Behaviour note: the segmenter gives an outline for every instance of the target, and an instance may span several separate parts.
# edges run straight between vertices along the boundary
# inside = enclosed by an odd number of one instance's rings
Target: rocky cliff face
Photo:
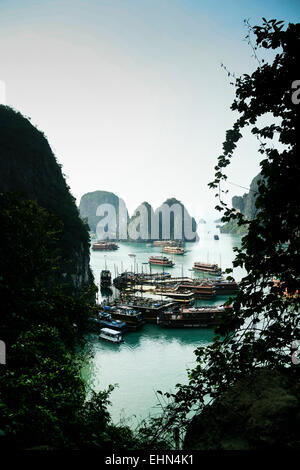
[[[129,220],[125,202],[113,193],[105,191],[95,191],[82,196],[79,207],[81,217],[88,223],[90,230],[96,233],[98,239],[103,237],[99,227],[103,220],[106,220],[108,227],[108,238],[120,240],[125,239],[143,242],[142,241],[171,238],[172,239],[182,239],[188,241],[195,241],[199,238],[195,235],[197,226],[195,219],[192,218],[182,203],[175,198],[171,198],[166,201],[154,211],[151,205],[147,201],[139,205]],[[107,205],[112,207],[115,216],[105,213],[106,208],[109,212]]]
[[[130,240],[134,240],[139,242],[143,242],[151,239],[152,222],[154,219],[154,211],[152,207],[149,203],[145,201],[141,205],[137,207],[133,214],[128,223],[128,236]]]
[[[255,206],[256,196],[258,188],[258,183],[262,176],[259,173],[252,181],[250,185],[250,190],[242,196],[234,196],[232,199],[232,207],[242,213],[246,218],[250,220],[254,218],[257,210]],[[242,234],[246,232],[246,226],[240,227],[238,226],[236,221],[232,220],[221,227],[221,232],[224,233],[238,234]]]
[[[74,293],[79,291],[92,281],[93,277],[89,265],[89,238],[87,230],[80,217],[74,200],[65,181],[60,167],[43,133],[38,130],[21,114],[6,106],[0,106],[0,190],[4,192],[8,191],[21,193],[24,197],[37,201],[38,204],[54,214],[63,222],[64,226],[61,248],[64,269],[63,278],[72,288]]]
[[[232,197],[232,206],[243,214],[244,214],[246,218],[250,220],[255,217],[256,210],[255,203],[256,199],[256,195],[258,188],[258,181],[262,178],[259,173],[252,181],[250,185],[250,191],[242,196],[243,197],[237,196]]]
[[[148,202],[144,202],[138,206],[131,217],[128,222],[128,239],[141,242],[146,241],[162,239],[181,239],[187,241],[193,241],[197,240],[196,229],[197,227],[195,219],[191,217],[182,203],[175,198],[171,198],[166,201],[154,211],[153,207]],[[95,205],[92,210],[95,211]]]
[[[126,239],[127,234],[128,212],[124,201],[112,192],[102,191],[94,191],[83,195],[80,201],[79,210],[82,219],[86,220],[91,231],[98,234],[98,238],[102,238],[100,235],[100,221],[105,219],[108,225],[108,231],[109,239]],[[109,205],[113,211],[110,213]]]
[[[181,239],[185,241],[195,241],[199,239],[196,233],[197,225],[195,219],[191,217],[184,205],[179,201],[175,198],[169,198],[159,207],[156,209],[155,213],[159,219],[159,236],[158,238],[162,239],[166,238],[175,239]],[[170,209],[175,207],[175,210],[170,212],[170,237],[167,237],[164,235],[163,218],[162,214],[159,212],[163,211],[163,206],[168,206]]]

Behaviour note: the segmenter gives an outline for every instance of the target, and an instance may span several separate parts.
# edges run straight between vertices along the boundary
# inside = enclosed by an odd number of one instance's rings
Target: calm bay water
[[[119,384],[111,395],[112,408],[110,410],[114,423],[122,420],[134,427],[141,419],[159,412],[159,408],[156,394],[157,390],[172,392],[177,383],[187,383],[187,377],[186,368],[192,368],[195,364],[194,350],[201,345],[207,345],[212,341],[214,334],[212,330],[206,329],[184,330],[163,329],[155,325],[144,325],[140,331],[127,333],[124,337],[124,343],[117,345],[101,341],[96,335],[90,336],[90,342],[93,353],[93,357],[83,371],[84,376],[93,389],[98,390],[107,388],[109,384]],[[196,277],[191,270],[194,261],[217,262],[224,269],[231,266],[235,255],[233,251],[233,246],[240,246],[240,236],[220,234],[214,223],[200,225],[198,231],[200,238],[199,243],[186,243],[187,254],[183,256],[174,255],[173,259],[176,264],[173,268],[165,269],[174,276],[185,276]],[[150,255],[161,253],[161,249],[144,244],[136,243],[119,243],[119,250],[114,252],[91,252],[91,267],[94,273],[96,283],[99,285],[100,273],[106,266],[112,273],[113,277],[124,270],[135,270],[149,272],[149,265],[143,264],[147,262]],[[213,301],[197,301],[198,305],[210,304],[214,305],[221,304],[225,301],[226,297],[218,297]],[[245,273],[240,269],[235,269],[234,276],[238,282]],[[152,268],[152,272],[161,272],[162,268]],[[219,240],[214,240],[214,234],[219,234]],[[136,257],[130,257],[128,253],[134,253]]]

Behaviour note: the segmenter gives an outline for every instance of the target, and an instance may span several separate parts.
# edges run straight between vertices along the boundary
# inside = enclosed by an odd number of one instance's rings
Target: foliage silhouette
[[[216,399],[220,399],[231,386],[259,369],[267,369],[276,372],[284,371],[296,384],[299,380],[300,368],[292,363],[290,350],[292,342],[300,338],[299,313],[299,218],[299,152],[300,148],[299,133],[300,105],[293,104],[292,95],[292,84],[298,76],[298,69],[300,45],[300,24],[289,24],[285,29],[282,21],[263,19],[262,26],[251,27],[247,21],[248,31],[247,39],[251,43],[253,34],[255,39],[253,51],[259,65],[252,75],[246,74],[238,78],[232,76],[236,97],[230,109],[240,114],[232,128],[226,132],[226,139],[223,145],[223,154],[219,156],[214,179],[208,186],[218,190],[216,196],[219,200],[216,208],[223,213],[222,222],[236,222],[239,227],[248,229],[242,240],[241,249],[235,248],[236,256],[232,266],[245,268],[248,274],[242,279],[237,297],[228,301],[233,307],[216,330],[214,342],[209,347],[200,347],[195,351],[197,364],[193,370],[189,370],[189,385],[178,385],[176,394],[166,395],[165,413],[147,427],[148,438],[156,440],[157,436],[172,439],[172,429],[179,426],[183,433],[185,428],[190,422],[190,411],[200,413]],[[243,215],[227,207],[221,196],[227,191],[222,189],[222,182],[226,180],[225,168],[229,165],[243,130],[247,126],[251,126],[251,132],[260,140],[261,174],[256,201],[256,217],[248,221]],[[258,50],[276,50],[275,58],[270,62],[258,59]],[[284,445],[278,436],[272,440],[273,445]],[[277,137],[279,145],[272,145]],[[226,273],[231,274],[232,270],[228,269]]]

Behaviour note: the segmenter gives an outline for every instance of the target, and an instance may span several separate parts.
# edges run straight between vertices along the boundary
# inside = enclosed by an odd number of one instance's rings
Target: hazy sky
[[[244,38],[247,33],[242,20],[249,17],[251,24],[258,24],[262,17],[299,22],[300,0],[210,0],[72,0],[32,1],[0,0],[0,79],[6,84],[6,103],[30,117],[33,124],[44,132],[67,177],[67,181],[78,202],[84,193],[96,190],[112,191],[125,200],[130,213],[142,202],[148,200],[155,208],[168,197],[174,196],[183,201],[190,212],[197,217],[205,216],[215,207],[214,191],[208,189],[207,184],[213,177],[216,160],[221,151],[226,129],[230,127],[235,116],[229,109],[235,92],[221,66],[221,62],[237,74],[252,72],[257,65]],[[246,135],[228,172],[230,182],[247,187],[259,170],[259,157],[255,138]],[[243,189],[229,185],[230,195],[245,193]]]

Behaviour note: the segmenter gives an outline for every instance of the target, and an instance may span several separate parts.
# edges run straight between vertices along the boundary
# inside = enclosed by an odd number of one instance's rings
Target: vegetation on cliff
[[[87,433],[86,423],[88,407],[85,403],[85,388],[80,376],[80,360],[73,350],[74,345],[86,330],[93,308],[86,295],[71,296],[66,293],[64,285],[59,283],[63,260],[61,256],[60,244],[63,224],[34,201],[22,199],[19,195],[1,192],[0,197],[0,293],[3,310],[0,327],[0,338],[5,341],[7,353],[6,364],[0,368],[0,444],[8,445],[19,448],[26,448],[46,445],[51,448],[76,447],[82,438],[80,433]],[[107,394],[100,394],[95,399],[99,409],[99,432],[103,433],[105,426],[109,421],[109,416],[106,410],[107,402]],[[81,445],[89,445],[84,440]]]
[[[243,196],[234,196],[232,199],[232,207],[236,210],[243,214],[246,220],[252,220],[256,215],[257,210],[256,205],[256,199],[258,192],[258,184],[261,178],[261,174],[258,174],[252,181],[250,185],[249,192],[244,194]],[[231,220],[225,224],[220,228],[221,233],[241,234],[245,234],[247,231],[246,225],[240,226],[236,220]]]
[[[194,417],[191,422],[184,440],[183,446],[184,450],[240,450],[263,449],[267,446],[275,448],[277,447],[291,449],[299,447],[299,430],[300,384],[283,371],[279,372],[266,369],[261,369],[248,376],[242,378],[229,390],[216,399],[212,405],[206,407],[201,414]]]
[[[3,172],[0,177],[0,287],[1,309],[0,338],[6,347],[6,365],[0,363],[0,449],[125,449],[148,445],[140,437],[140,442],[126,426],[116,426],[112,424],[108,410],[110,389],[96,393],[91,392],[87,401],[87,387],[80,374],[86,356],[77,352],[84,347],[84,335],[89,329],[89,320],[96,312],[94,302],[96,287],[91,283],[87,285],[86,281],[90,280],[88,232],[80,217],[60,170],[43,135],[19,114],[9,108],[1,107],[0,112],[0,162]]]
[[[63,230],[59,241],[61,250],[62,262],[62,272],[64,276],[64,282],[68,283],[72,293],[78,293],[84,290],[93,280],[89,265],[89,237],[85,226],[80,217],[73,197],[70,192],[58,163],[43,133],[34,127],[29,120],[8,106],[0,105],[0,191],[11,191],[21,193],[24,197],[35,201],[50,213],[56,215],[63,225]]]

